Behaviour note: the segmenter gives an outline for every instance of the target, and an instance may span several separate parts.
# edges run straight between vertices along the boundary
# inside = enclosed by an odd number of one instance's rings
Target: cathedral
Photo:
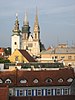
[[[45,49],[43,44],[41,43],[40,38],[40,29],[38,19],[38,15],[36,10],[35,20],[34,21],[33,33],[30,32],[30,27],[27,14],[26,12],[25,17],[23,23],[22,29],[20,31],[19,24],[18,16],[16,13],[16,19],[13,30],[12,31],[13,33],[11,37],[11,46],[12,54],[16,49],[20,49],[28,51],[30,54],[31,55],[35,57],[39,57],[40,56],[40,52],[44,49]]]

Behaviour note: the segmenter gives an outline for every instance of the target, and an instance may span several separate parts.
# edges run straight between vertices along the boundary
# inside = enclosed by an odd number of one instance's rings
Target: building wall
[[[54,62],[54,60],[58,60],[56,61],[61,62],[63,59],[63,61],[67,66],[70,62],[72,65],[75,65],[75,54],[41,54],[41,62]]]
[[[10,61],[13,62],[17,62],[21,63],[24,62],[28,62],[26,58],[25,60],[25,56],[24,58],[23,56],[16,48],[16,50],[9,58]]]
[[[68,86],[54,86],[52,87],[48,86],[50,87],[22,87],[10,88],[9,91],[11,93],[8,93],[12,95],[11,96],[15,95],[16,96],[50,96],[63,95],[71,95],[71,88]]]
[[[20,35],[13,35],[11,38],[11,43],[12,53],[17,49],[21,49],[21,39]]]

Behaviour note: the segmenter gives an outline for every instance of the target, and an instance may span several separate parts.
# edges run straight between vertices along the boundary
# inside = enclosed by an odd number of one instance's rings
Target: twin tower
[[[13,30],[12,31],[13,33],[11,37],[11,45],[12,53],[17,49],[27,50],[32,56],[39,56],[43,46],[40,40],[40,29],[38,21],[38,15],[36,10],[35,21],[34,22],[33,35],[30,31],[30,28],[28,18],[26,13],[25,15],[25,19],[24,17],[23,25],[21,31],[19,28],[19,22],[17,13],[16,15],[16,19]]]

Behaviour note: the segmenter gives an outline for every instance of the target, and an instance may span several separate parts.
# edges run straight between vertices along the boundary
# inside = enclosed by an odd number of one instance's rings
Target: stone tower
[[[20,32],[21,32],[19,28],[18,13],[17,15],[16,13],[16,19],[13,30],[12,31],[13,33],[11,37],[11,46],[12,52],[11,52],[12,54],[15,50],[16,49],[21,49],[21,37]]]
[[[22,49],[27,49],[27,44],[30,33],[30,28],[28,18],[27,13],[25,13],[25,17],[23,22],[22,31]]]
[[[38,15],[37,10],[36,8],[36,13],[34,22],[33,35],[33,41],[34,41],[33,45],[33,49],[34,55],[40,56],[38,55],[40,55],[40,29],[38,19]]]

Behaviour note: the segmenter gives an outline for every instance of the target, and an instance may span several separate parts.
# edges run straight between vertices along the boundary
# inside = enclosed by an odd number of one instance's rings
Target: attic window
[[[51,78],[47,78],[45,82],[47,83],[51,83],[52,81],[52,79]]]
[[[5,83],[12,83],[10,79],[6,79]]]
[[[34,83],[38,83],[39,82],[38,79],[34,79],[33,81]]]
[[[0,84],[3,83],[2,79],[0,79]]]
[[[63,79],[61,78],[57,80],[59,81],[58,82],[62,83],[63,81]]]
[[[73,80],[74,79],[71,78],[67,79],[67,82],[72,82]]]
[[[25,79],[21,80],[20,79],[20,83],[27,83],[27,80]]]
[[[16,56],[15,59],[15,61],[18,61],[18,58],[20,57]]]

